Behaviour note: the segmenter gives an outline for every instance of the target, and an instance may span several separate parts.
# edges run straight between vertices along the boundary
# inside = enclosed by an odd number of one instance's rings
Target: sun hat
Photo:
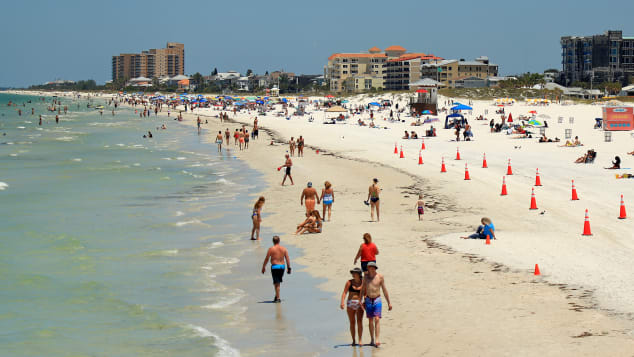
[[[356,267],[350,270],[351,275],[353,273],[357,273],[361,275],[363,274],[363,272],[361,268],[357,267]]]
[[[375,267],[373,268],[378,269],[378,267],[375,262],[369,262],[367,265],[367,267]]]

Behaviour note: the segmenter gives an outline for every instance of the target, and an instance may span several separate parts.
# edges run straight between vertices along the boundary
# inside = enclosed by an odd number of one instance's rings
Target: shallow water
[[[103,115],[86,106],[86,99],[59,98],[72,111],[55,124],[55,114],[46,111],[47,104],[34,97],[0,94],[0,136],[0,167],[0,220],[3,228],[0,240],[0,332],[0,349],[12,356],[48,355],[135,356],[175,355],[182,356],[210,356],[253,355],[294,355],[329,350],[328,342],[319,339],[334,332],[327,326],[305,327],[298,323],[302,308],[300,303],[285,305],[259,304],[272,294],[271,282],[256,273],[269,243],[248,243],[249,226],[245,226],[245,215],[261,187],[255,184],[259,175],[228,154],[217,154],[215,147],[202,143],[194,130],[163,118],[140,118],[130,109],[118,109],[115,117],[108,107]],[[304,273],[294,273],[294,278],[304,282],[288,289],[289,296],[315,295],[321,305],[329,306],[328,295],[305,287],[315,285]],[[155,136],[151,139],[141,138],[149,129]],[[92,99],[93,105],[104,105],[104,99]],[[45,114],[42,127],[37,124],[40,113]],[[6,107],[9,100],[18,103],[20,107]],[[156,130],[164,122],[168,130]]]

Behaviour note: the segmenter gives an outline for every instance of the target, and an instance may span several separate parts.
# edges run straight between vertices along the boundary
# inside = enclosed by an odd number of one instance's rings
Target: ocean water
[[[308,330],[297,321],[303,315],[293,313],[293,305],[256,304],[274,295],[269,280],[257,274],[269,240],[254,244],[248,241],[250,230],[248,214],[258,191],[258,175],[228,153],[218,154],[215,147],[202,143],[194,130],[164,118],[141,118],[131,109],[118,109],[115,117],[107,107],[103,115],[87,106],[87,99],[59,98],[71,111],[55,124],[55,114],[46,110],[51,98],[44,102],[35,97],[0,94],[0,282],[0,354],[8,356],[197,356],[276,355],[291,355],[321,350],[323,331],[332,331],[332,326],[325,324]],[[315,293],[319,304],[327,305],[328,295]],[[155,136],[151,139],[141,138],[149,129]],[[92,99],[93,105],[104,105],[104,99]],[[44,114],[43,126],[38,125],[38,114]],[[7,107],[8,100],[18,103],[19,107]],[[156,130],[164,122],[168,130]]]

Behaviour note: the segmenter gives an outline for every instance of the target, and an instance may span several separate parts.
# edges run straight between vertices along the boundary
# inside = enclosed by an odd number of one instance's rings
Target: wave
[[[200,326],[190,324],[186,326],[192,330],[200,337],[206,338],[211,337],[214,339],[214,345],[220,349],[218,355],[222,357],[240,357],[240,352],[236,349],[231,346],[228,341],[223,339],[217,335],[204,328]]]
[[[192,224],[201,224],[203,223],[199,220],[195,219],[187,221],[181,221],[177,222],[174,224],[175,226],[180,227]]]
[[[216,181],[216,183],[219,183],[229,185],[233,185],[234,183],[226,179],[222,178]]]
[[[73,158],[72,161],[76,162],[80,162],[83,160],[80,158]]]
[[[240,290],[234,295],[229,297],[223,298],[222,297],[219,301],[212,304],[202,306],[203,308],[212,309],[224,309],[239,302],[245,295],[246,294],[242,293]]]
[[[2,190],[6,190],[9,186],[8,184],[4,182],[0,182],[0,191]]]

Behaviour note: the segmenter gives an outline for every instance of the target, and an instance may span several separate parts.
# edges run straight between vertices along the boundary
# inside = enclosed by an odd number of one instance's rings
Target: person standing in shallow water
[[[266,266],[269,260],[271,261],[271,273],[275,290],[275,296],[272,302],[281,303],[280,294],[280,286],[283,281],[284,271],[285,267],[289,275],[291,274],[290,258],[287,249],[280,245],[280,236],[274,236],[272,240],[273,242],[273,247],[269,248],[262,267],[262,274],[264,274],[266,270]]]
[[[261,217],[261,213],[263,206],[265,202],[265,198],[261,195],[256,202],[253,208],[252,215],[252,221],[253,225],[251,235],[251,240],[259,240],[260,226],[262,220]],[[254,234],[256,234],[256,238],[254,238]]]
[[[355,334],[355,326],[358,337],[358,344],[362,346],[363,320],[364,311],[361,305],[361,291],[363,282],[362,277],[362,269],[356,267],[350,271],[352,279],[348,280],[344,288],[341,298],[340,308],[343,310],[345,305],[350,325],[349,324],[352,341],[352,346],[356,346],[357,342]],[[344,302],[347,294],[347,302]]]
[[[216,137],[216,141],[218,149],[218,152],[222,152],[223,136],[221,131],[218,131],[218,133]]]
[[[391,311],[392,307],[387,289],[386,289],[384,277],[380,274],[377,273],[378,266],[373,261],[367,264],[368,271],[364,277],[361,293],[362,298],[364,298],[364,306],[369,323],[369,330],[371,342],[370,344],[378,348],[381,344],[379,340],[380,330],[380,320],[382,316],[382,312],[381,289],[388,304],[388,310]]]

